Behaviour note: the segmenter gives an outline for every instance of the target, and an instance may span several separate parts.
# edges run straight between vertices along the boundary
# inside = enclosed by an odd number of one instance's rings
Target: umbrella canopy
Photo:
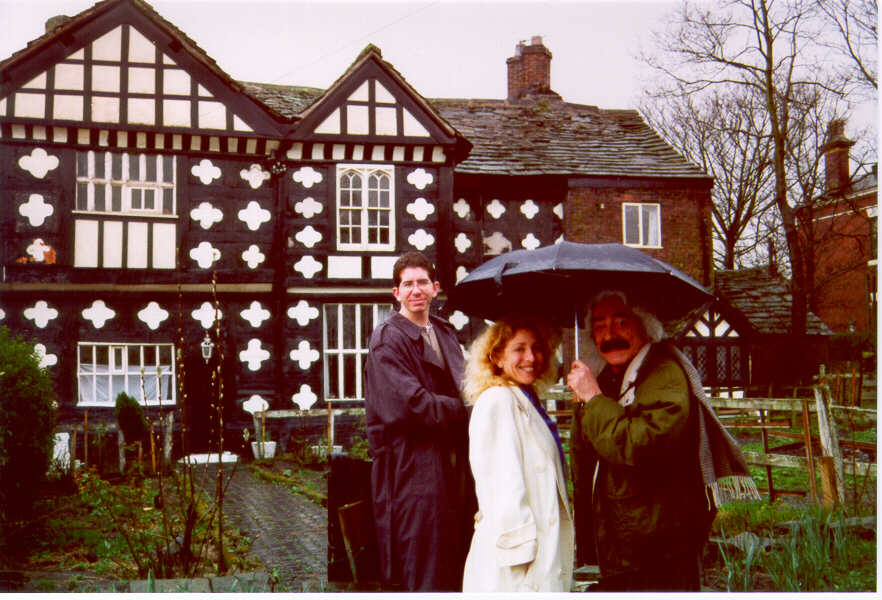
[[[473,316],[494,320],[511,311],[542,315],[561,326],[572,326],[576,315],[582,314],[588,301],[599,292],[608,289],[623,290],[634,301],[650,310],[662,321],[678,319],[712,300],[713,296],[700,284],[677,269],[636,249],[619,244],[585,244],[564,241],[533,250],[517,250],[500,255],[482,264],[457,284],[449,296],[448,307]]]

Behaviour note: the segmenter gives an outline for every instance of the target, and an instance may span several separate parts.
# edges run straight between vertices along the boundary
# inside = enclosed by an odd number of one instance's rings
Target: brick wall
[[[712,256],[711,237],[710,195],[708,188],[596,187],[582,187],[569,190],[566,203],[564,228],[566,239],[577,242],[594,243],[623,243],[623,224],[622,203],[657,203],[661,205],[661,249],[641,249],[648,254],[666,262],[688,274],[704,285],[710,285]]]

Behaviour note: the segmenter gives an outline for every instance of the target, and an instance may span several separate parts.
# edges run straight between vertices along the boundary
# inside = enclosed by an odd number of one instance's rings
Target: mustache
[[[630,344],[626,340],[622,338],[612,338],[601,343],[600,348],[601,353],[605,353],[617,350],[626,350],[630,348]]]

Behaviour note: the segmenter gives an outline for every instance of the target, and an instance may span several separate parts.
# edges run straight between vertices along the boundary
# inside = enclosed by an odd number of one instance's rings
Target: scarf
[[[523,391],[548,427],[556,442],[563,471],[565,478],[567,471],[566,462],[561,441],[556,423],[551,418],[543,407],[531,386],[519,385],[520,389]]]
[[[751,499],[760,499],[760,495],[755,483],[750,474],[745,460],[737,442],[725,428],[708,402],[699,374],[695,368],[681,351],[671,344],[664,344],[685,372],[693,397],[698,400],[699,408],[699,462],[705,487],[712,493],[717,506],[730,500]],[[636,388],[635,383],[639,371],[652,345],[647,343],[629,364],[622,381],[619,403],[624,407],[634,403]]]

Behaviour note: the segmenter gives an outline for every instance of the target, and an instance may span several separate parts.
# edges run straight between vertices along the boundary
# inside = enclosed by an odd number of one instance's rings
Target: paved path
[[[237,528],[252,540],[251,552],[271,571],[277,568],[281,591],[300,592],[327,592],[327,510],[295,494],[281,485],[262,481],[255,477],[245,465],[239,465],[224,497],[224,510],[230,525]],[[207,471],[197,468],[199,482],[212,494],[216,483],[216,472],[213,465]]]

